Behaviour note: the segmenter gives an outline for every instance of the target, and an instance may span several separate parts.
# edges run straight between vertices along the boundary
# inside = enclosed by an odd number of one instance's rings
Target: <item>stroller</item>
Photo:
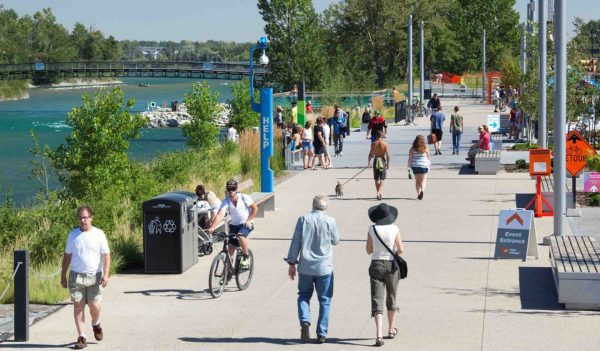
[[[209,214],[211,210],[210,205],[205,201],[198,201],[197,205],[198,209],[198,256],[210,255],[213,250],[213,240],[212,235],[206,232],[204,225],[206,218]]]

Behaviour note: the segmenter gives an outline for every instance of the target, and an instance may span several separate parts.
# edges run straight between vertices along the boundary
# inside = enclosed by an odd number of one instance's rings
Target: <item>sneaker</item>
[[[341,156],[343,156],[343,153],[341,152],[338,154]]]
[[[307,322],[303,322],[301,325],[301,336],[300,338],[302,343],[308,343],[310,340],[310,335],[309,328],[310,324]]]
[[[440,149],[438,152],[438,155],[442,155],[442,153]]]
[[[92,325],[93,333],[94,331],[94,336],[97,341],[99,341],[103,340],[103,330],[100,324],[95,325],[97,326]]]
[[[82,349],[86,347],[87,347],[87,343],[85,337],[81,336],[79,336],[74,346],[74,349]]]
[[[249,267],[250,263],[250,258],[248,256],[244,256],[240,261],[240,268],[245,269],[247,269]]]
[[[326,337],[324,336],[318,336],[317,341],[317,343],[322,344],[326,343]]]
[[[422,191],[421,191],[418,196],[418,199],[421,200],[422,200],[423,196],[424,196],[424,192]]]

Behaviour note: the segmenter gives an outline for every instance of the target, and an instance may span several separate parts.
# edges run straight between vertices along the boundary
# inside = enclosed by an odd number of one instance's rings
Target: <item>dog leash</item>
[[[344,183],[341,185],[345,185],[352,180],[362,173],[364,171],[369,168],[371,167],[369,166],[365,166],[367,167],[362,168],[360,171],[350,178]]]

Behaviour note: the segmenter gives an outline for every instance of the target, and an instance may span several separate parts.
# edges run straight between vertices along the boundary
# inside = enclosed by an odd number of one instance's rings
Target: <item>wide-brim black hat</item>
[[[369,208],[368,213],[369,219],[377,225],[386,225],[393,224],[397,218],[398,212],[397,208],[390,206],[385,203],[381,203],[376,206]]]

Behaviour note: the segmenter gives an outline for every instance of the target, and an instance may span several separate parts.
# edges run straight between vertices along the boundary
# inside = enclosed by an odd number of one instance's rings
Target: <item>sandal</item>
[[[384,345],[384,341],[382,337],[378,337],[377,339],[376,337],[375,345],[373,346],[382,346]]]
[[[388,339],[394,339],[395,337],[398,333],[398,330],[395,326],[392,331],[388,333]]]

